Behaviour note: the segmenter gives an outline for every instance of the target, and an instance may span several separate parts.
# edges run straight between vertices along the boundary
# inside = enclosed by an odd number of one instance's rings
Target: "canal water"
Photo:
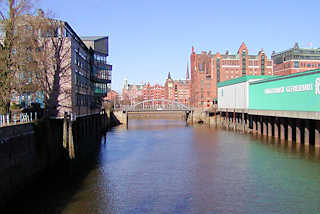
[[[276,142],[243,134],[201,127],[187,127],[183,121],[165,120],[130,120],[128,129],[123,126],[116,127],[106,134],[106,138],[102,140],[101,149],[94,163],[89,167],[84,167],[85,173],[73,175],[71,179],[61,175],[55,175],[38,186],[33,188],[32,196],[24,198],[17,202],[15,209],[26,211],[22,213],[113,213],[125,214],[156,213],[198,214],[213,213],[250,213],[254,214],[273,213],[293,214],[297,213],[320,213],[320,164],[319,151],[315,148]]]

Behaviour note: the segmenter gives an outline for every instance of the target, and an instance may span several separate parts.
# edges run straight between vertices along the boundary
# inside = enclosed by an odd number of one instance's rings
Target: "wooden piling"
[[[63,128],[63,146],[66,150],[67,147],[68,135],[68,115],[66,111],[64,115]]]

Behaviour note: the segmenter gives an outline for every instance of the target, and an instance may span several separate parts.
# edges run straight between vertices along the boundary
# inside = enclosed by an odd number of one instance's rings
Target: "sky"
[[[190,61],[191,47],[195,47],[196,52],[208,51],[224,53],[228,49],[230,54],[237,52],[242,42],[246,43],[250,54],[256,54],[262,47],[269,57],[273,50],[277,52],[293,47],[294,43],[298,42],[301,47],[320,47],[320,29],[319,25],[320,17],[320,0],[270,0],[266,1],[252,0],[230,0],[226,1],[204,0],[89,0],[40,0],[39,6],[45,10],[49,9],[53,12],[56,18],[67,21],[79,36],[109,36],[109,63],[113,65],[112,78],[112,89],[121,91],[124,78],[128,78],[129,83],[136,83],[147,82],[164,84],[169,71],[174,79],[182,79],[186,77],[187,65]]]

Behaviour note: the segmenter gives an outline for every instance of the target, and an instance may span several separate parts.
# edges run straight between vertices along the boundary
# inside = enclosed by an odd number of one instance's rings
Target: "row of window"
[[[19,96],[19,105],[20,105],[26,108],[29,107],[32,103],[36,103],[40,104],[40,107],[43,108],[44,108],[44,96],[42,92],[38,92],[34,93],[24,93],[24,94]]]
[[[299,63],[300,65],[300,67],[312,67],[313,68],[320,67],[320,64],[303,63],[304,62],[298,63],[300,62],[294,62],[294,66],[295,68],[299,68]]]
[[[82,69],[86,71],[90,71],[90,66],[87,60],[83,59],[80,55],[80,54],[76,52],[74,59],[74,64],[78,66],[78,68],[82,68],[80,70]]]
[[[111,80],[111,72],[110,72],[106,70],[98,70],[96,71],[95,72],[95,77],[99,79],[107,80]]]
[[[76,73],[75,76],[75,83],[78,88],[78,89],[82,90],[80,89],[88,91],[91,87],[91,82],[87,79],[82,76],[78,73]]]
[[[238,60],[222,60],[222,65],[239,66],[240,66],[240,61]],[[248,60],[248,65],[251,66],[257,66],[259,65],[259,61],[257,60]],[[272,61],[268,60],[267,59],[267,64],[268,66],[272,66]],[[261,64],[265,64],[265,59],[263,56],[261,59]],[[245,58],[243,58],[243,61],[245,61]]]
[[[94,97],[89,95],[81,94],[77,93],[76,96],[76,105],[79,106],[87,106],[91,104],[94,100]]]
[[[94,56],[94,60],[96,64],[105,64],[103,65],[107,64],[107,56],[98,54],[99,53],[95,53]]]
[[[94,86],[95,90],[94,88],[95,93],[100,93],[104,94],[107,93],[107,85],[102,83],[94,83]]]

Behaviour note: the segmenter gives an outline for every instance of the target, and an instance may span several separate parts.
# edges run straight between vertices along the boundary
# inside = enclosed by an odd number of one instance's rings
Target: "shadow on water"
[[[105,139],[100,139],[93,158],[73,164],[71,172],[69,162],[61,162],[53,169],[48,170],[44,175],[10,202],[8,209],[1,213],[33,213],[37,214],[74,213],[250,213],[314,213],[319,207],[315,196],[319,195],[318,186],[320,154],[319,148],[281,141],[269,138],[244,134],[207,127],[201,123],[186,129],[183,121],[151,120],[136,120],[129,122],[128,131],[125,126],[120,126],[108,134],[109,143],[104,145]]]
[[[107,135],[103,136],[95,142],[97,146],[90,154],[90,156],[82,157],[75,161],[63,160],[59,162],[54,166],[48,169],[40,175],[38,179],[33,182],[16,196],[12,198],[4,209],[2,213],[22,213],[45,214],[51,214],[62,213],[63,209],[74,199],[72,199],[83,183],[84,180],[88,175],[97,165],[99,161],[99,155],[101,151],[105,146],[104,143]],[[82,139],[85,140],[89,140],[93,142],[95,141],[91,139]]]

